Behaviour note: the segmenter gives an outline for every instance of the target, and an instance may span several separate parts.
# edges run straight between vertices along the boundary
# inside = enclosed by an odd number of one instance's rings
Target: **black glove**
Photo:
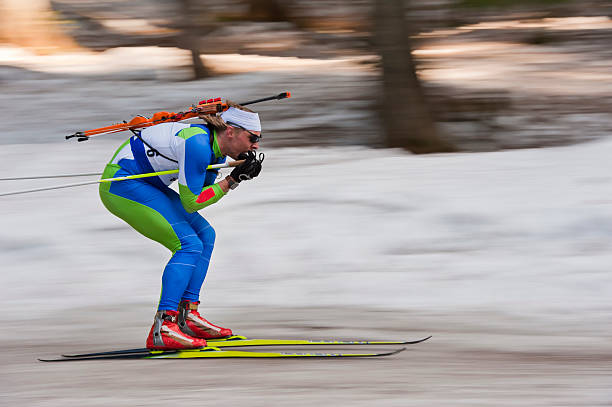
[[[264,157],[263,153],[260,153],[258,157],[254,151],[249,151],[245,153],[241,153],[238,157],[239,160],[245,160],[245,162],[241,164],[234,168],[230,175],[237,183],[239,183],[244,180],[249,180],[254,178],[258,176],[261,170]]]

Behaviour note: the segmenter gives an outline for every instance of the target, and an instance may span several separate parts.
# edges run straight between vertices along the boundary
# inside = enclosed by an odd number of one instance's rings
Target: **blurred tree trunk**
[[[386,135],[386,146],[403,148],[416,153],[428,153],[453,151],[452,146],[440,139],[434,120],[428,106],[417,75],[411,50],[410,35],[405,15],[404,0],[375,0],[374,33],[375,43],[382,60],[383,82],[383,102],[381,108],[381,117]]]
[[[63,50],[79,48],[72,38],[64,33],[54,17],[50,4],[50,0],[29,0],[25,2],[21,0],[0,0],[0,41],[30,48],[39,53],[50,53]]]
[[[191,53],[194,76],[194,79],[200,79],[210,77],[211,74],[204,64],[200,56],[199,40],[197,34],[198,28],[193,15],[194,11],[191,6],[191,0],[178,0],[181,19],[182,33],[179,39],[179,47],[189,50]]]
[[[256,21],[274,21],[272,22],[288,21],[288,16],[285,7],[277,0],[248,0],[249,8],[249,19]]]

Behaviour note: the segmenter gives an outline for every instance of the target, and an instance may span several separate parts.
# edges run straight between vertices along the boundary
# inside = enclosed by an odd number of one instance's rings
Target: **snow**
[[[567,147],[487,153],[415,156],[402,151],[353,147],[268,149],[261,177],[244,185],[202,213],[217,230],[217,242],[203,296],[203,303],[233,306],[267,305],[296,307],[317,305],[360,306],[371,308],[438,311],[482,309],[559,321],[576,330],[599,330],[610,313],[612,281],[608,266],[612,260],[612,176],[608,176],[610,140]],[[2,198],[3,225],[0,237],[3,269],[0,285],[6,317],[23,318],[29,308],[53,313],[70,307],[149,302],[154,308],[163,266],[168,257],[166,249],[136,233],[104,209],[98,199],[95,185]],[[4,174],[24,175],[96,172],[111,155],[116,144],[98,139],[86,144],[4,145],[0,154]],[[23,180],[10,189],[5,181],[3,191],[26,188]],[[31,181],[30,186],[50,185],[51,181]]]
[[[204,303],[238,306],[264,305],[277,306],[345,305],[413,310],[481,309],[536,318],[565,321],[576,329],[597,330],[610,309],[611,278],[606,268],[611,259],[612,212],[609,139],[559,148],[417,156],[398,150],[340,147],[266,148],[278,136],[304,143],[304,131],[340,125],[347,140],[376,133],[364,105],[354,104],[358,94],[375,86],[376,77],[350,59],[321,61],[251,56],[219,55],[216,61],[231,71],[241,65],[266,72],[232,74],[198,82],[155,82],[131,81],[126,49],[80,55],[81,65],[70,64],[72,56],[36,56],[5,46],[0,53],[8,62],[34,71],[1,71],[8,80],[2,103],[7,113],[0,157],[3,177],[100,172],[124,136],[110,135],[84,143],[63,140],[63,136],[88,125],[104,125],[120,114],[148,113],[164,108],[178,111],[203,89],[210,97],[230,87],[233,99],[241,100],[289,89],[295,96],[286,102],[260,105],[267,133],[263,146],[267,156],[261,178],[246,184],[203,213],[217,230],[217,242],[203,297]],[[131,303],[156,305],[162,269],[169,256],[164,248],[144,238],[107,212],[99,201],[95,185],[0,198],[0,210],[3,214],[0,238],[2,272],[0,293],[9,318],[24,318],[17,310],[43,309],[50,313],[73,307],[75,302],[90,306]],[[158,55],[137,69],[174,72],[185,56],[181,51],[160,48],[130,49],[130,57]],[[2,192],[53,185],[53,180],[2,182]],[[312,103],[322,92],[336,109],[324,109]],[[124,61],[111,72],[106,69],[106,59]],[[318,129],[315,144],[322,144],[328,133]],[[365,85],[356,87],[356,71]],[[103,72],[107,79],[97,80],[96,72]],[[308,74],[314,67],[326,73]]]
[[[295,59],[219,56],[219,65],[234,71],[242,66],[269,70],[222,76],[203,81],[167,82],[183,75],[177,67],[185,55],[154,49],[131,49],[129,53],[82,55],[80,66],[67,59],[15,55],[9,66],[1,66],[3,129],[0,139],[1,177],[100,172],[127,134],[103,136],[83,144],[62,139],[69,133],[160,110],[178,111],[199,98],[221,96],[241,101],[289,90],[294,96],[286,101],[261,105],[266,158],[261,176],[240,186],[217,204],[201,212],[217,230],[217,241],[200,306],[207,318],[252,337],[363,338],[411,338],[434,334],[434,339],[391,358],[313,363],[294,361],[208,361],[192,369],[169,363],[152,367],[140,361],[40,365],[35,358],[83,350],[141,347],[158,300],[162,270],[170,255],[164,247],[139,235],[100,205],[95,185],[0,198],[0,295],[2,299],[5,357],[3,382],[13,404],[56,406],[98,404],[158,406],[179,398],[185,404],[202,405],[202,397],[223,402],[307,406],[335,401],[334,405],[533,405],[610,405],[609,378],[611,288],[612,183],[609,139],[557,148],[415,156],[404,151],[347,146],[380,138],[368,101],[376,95],[377,77],[366,69],[347,68],[348,61],[299,61]],[[437,62],[432,72],[453,62],[455,71],[480,72],[471,80],[460,79],[463,85],[491,85],[486,76],[508,63],[501,55],[474,69],[476,58]],[[607,86],[570,75],[558,85],[564,93],[606,93]],[[74,182],[65,179],[1,182],[0,193]],[[595,116],[573,109],[575,124],[606,126],[610,115]],[[512,138],[553,130],[527,128],[518,120]],[[146,63],[130,66],[130,57],[156,56]],[[104,64],[120,58],[112,73]],[[310,147],[279,148],[279,144]],[[0,49],[0,59],[11,54]]]

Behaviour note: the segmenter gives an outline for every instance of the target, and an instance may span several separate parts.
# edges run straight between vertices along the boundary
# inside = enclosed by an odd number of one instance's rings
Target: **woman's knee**
[[[198,235],[203,244],[208,245],[214,245],[216,234],[215,229],[210,225],[208,225],[208,226],[199,231],[198,230]]]
[[[192,253],[199,255],[203,252],[204,248],[204,244],[201,239],[198,235],[192,235],[190,236],[186,236],[181,239],[181,244],[180,251]]]

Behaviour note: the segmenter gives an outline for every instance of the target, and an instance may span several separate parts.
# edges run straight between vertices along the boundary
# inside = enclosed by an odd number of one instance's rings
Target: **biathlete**
[[[109,211],[126,222],[141,234],[162,244],[173,253],[163,272],[161,295],[154,321],[146,341],[146,348],[162,350],[204,347],[207,339],[231,336],[233,331],[210,323],[198,313],[200,290],[206,276],[215,240],[215,230],[197,211],[217,202],[242,181],[257,177],[262,169],[263,154],[258,158],[255,153],[261,138],[261,126],[258,114],[246,108],[229,102],[230,107],[219,116],[201,115],[206,124],[162,123],[136,133],[117,150],[103,172],[103,178],[107,178],[178,169],[178,174],[174,174],[100,184],[100,195],[102,202]],[[227,157],[246,160],[233,169],[230,175],[215,184],[219,170],[207,170],[208,165],[224,163]],[[178,179],[178,194],[168,186]]]

